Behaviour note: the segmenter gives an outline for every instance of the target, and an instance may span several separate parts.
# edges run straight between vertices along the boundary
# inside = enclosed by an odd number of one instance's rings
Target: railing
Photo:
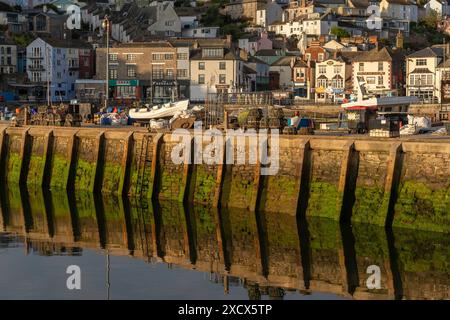
[[[43,71],[45,70],[44,66],[28,66],[28,69],[32,71]]]

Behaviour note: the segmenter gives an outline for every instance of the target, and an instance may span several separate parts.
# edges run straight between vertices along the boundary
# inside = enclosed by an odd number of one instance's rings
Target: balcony
[[[27,66],[27,69],[31,71],[45,71],[45,70],[44,66]]]

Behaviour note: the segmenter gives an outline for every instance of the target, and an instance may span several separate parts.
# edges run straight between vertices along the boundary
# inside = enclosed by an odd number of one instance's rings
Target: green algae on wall
[[[21,171],[22,163],[22,158],[20,154],[15,152],[10,152],[8,153],[7,160],[7,167],[6,165],[7,170],[6,172],[7,178],[7,182],[13,184],[19,184],[20,180]]]
[[[123,180],[122,167],[120,164],[110,163],[105,163],[103,166],[103,176],[102,189],[102,193],[109,193],[117,195],[121,193],[121,186],[123,186]]]
[[[310,185],[310,192],[308,202],[308,206],[306,214],[307,216],[311,216],[327,218],[338,220],[340,219],[340,215],[342,199],[343,196],[341,192],[338,191],[338,187],[334,184],[326,182],[313,181]]]
[[[96,164],[78,158],[77,161],[75,181],[75,189],[78,190],[90,191],[92,192],[94,191],[94,187],[96,172]]]
[[[193,201],[196,203],[212,203],[215,195],[216,179],[216,175],[210,171],[202,165],[196,165],[195,170],[195,181]]]
[[[229,185],[229,189],[224,187],[224,191],[228,190],[229,193],[225,196],[225,199],[229,198],[227,206],[231,207],[242,208],[249,208],[252,200],[253,190],[254,178],[253,174],[249,174],[243,167],[237,165],[232,168],[230,173],[227,174],[226,181]]]
[[[386,221],[388,210],[390,195],[390,193],[385,193],[384,188],[375,186],[371,187],[365,186],[357,186],[355,190],[355,202],[353,207],[351,220],[354,222],[369,223],[384,226]]]
[[[163,200],[167,200],[182,201],[183,174],[183,172],[168,169],[163,165],[160,169],[160,175],[159,194],[159,198]]]
[[[27,176],[27,180],[26,182],[28,186],[36,187],[40,187],[43,183],[44,173],[46,158],[45,156],[40,156],[31,154],[30,157],[28,172]]]
[[[51,162],[51,176],[50,185],[51,189],[60,189],[62,190],[66,189],[68,179],[70,171],[70,160],[63,156],[58,154],[53,154]]]
[[[394,226],[442,232],[450,233],[450,187],[438,189],[434,190],[421,182],[409,181],[405,181],[400,185],[399,194],[394,210]]]
[[[280,212],[292,214],[296,214],[299,191],[298,186],[298,177],[283,175],[277,176],[268,176],[263,185],[261,195],[261,204],[263,204],[263,210],[269,212]]]

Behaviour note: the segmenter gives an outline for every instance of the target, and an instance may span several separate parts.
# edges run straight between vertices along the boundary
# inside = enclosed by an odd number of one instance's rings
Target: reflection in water
[[[444,234],[399,229],[387,230],[371,225],[358,224],[351,226],[344,226],[330,220],[315,218],[297,221],[296,217],[286,214],[263,212],[254,213],[235,209],[217,210],[200,206],[186,207],[179,203],[169,202],[153,203],[136,199],[125,199],[114,197],[99,197],[89,194],[9,188],[0,194],[0,253],[6,248],[23,245],[27,253],[49,256],[84,256],[90,248],[106,254],[106,258],[121,256],[128,256],[150,263],[167,264],[174,274],[182,269],[209,274],[209,281],[222,285],[225,294],[230,292],[230,287],[236,286],[246,289],[248,299],[272,298],[280,299],[295,291],[300,298],[319,292],[360,299],[449,299],[450,259],[450,239]],[[368,289],[366,282],[369,276],[366,269],[374,264],[380,268],[380,288]],[[190,298],[189,293],[181,294],[173,298]]]

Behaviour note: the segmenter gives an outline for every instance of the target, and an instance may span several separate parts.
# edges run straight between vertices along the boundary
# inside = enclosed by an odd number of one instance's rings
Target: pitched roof
[[[415,52],[407,56],[409,58],[421,58],[432,57],[443,56],[443,48],[435,47],[432,48],[428,47],[421,50]]]
[[[294,65],[294,67],[307,67],[306,61],[305,63],[303,60],[297,59]]]
[[[271,66],[291,66],[291,65],[293,58],[292,56],[283,56],[271,64]]]
[[[277,50],[271,49],[260,49],[262,50],[258,50],[255,54],[255,56],[276,56],[278,55],[276,51]]]
[[[223,58],[221,57],[206,57],[202,55],[202,49],[198,49],[192,50],[191,49],[190,60],[237,60],[240,58],[239,57],[235,55],[233,51],[228,48],[224,47],[224,54]]]
[[[37,38],[41,38],[44,41],[49,44],[53,47],[60,48],[92,48],[92,46],[88,43],[82,40],[71,39],[61,40],[49,37],[40,36],[42,37]]]
[[[368,61],[366,62],[377,61],[392,61],[393,57],[393,54],[385,47],[383,47],[383,48],[379,50],[376,48],[369,51],[366,51],[361,54],[357,56],[352,60],[355,62],[361,62]]]
[[[417,5],[415,1],[413,0],[384,0],[387,2],[392,4],[405,5]]]

